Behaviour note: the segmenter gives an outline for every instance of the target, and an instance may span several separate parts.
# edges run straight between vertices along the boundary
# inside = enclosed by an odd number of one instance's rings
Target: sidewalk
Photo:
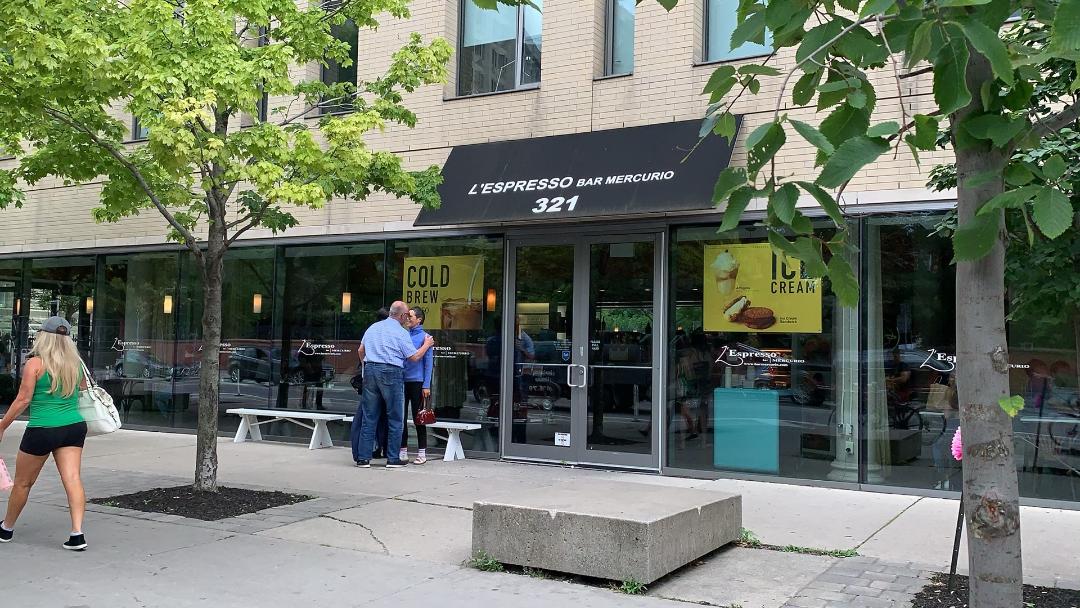
[[[930,572],[948,569],[957,502],[949,500],[732,480],[709,481],[474,460],[440,462],[399,470],[354,468],[346,449],[307,450],[305,446],[274,443],[237,443],[219,442],[222,484],[311,493],[320,499],[219,522],[203,522],[91,505],[86,526],[91,551],[73,555],[58,549],[67,529],[65,499],[54,468],[48,464],[19,525],[15,542],[0,547],[5,596],[32,606],[186,606],[210,600],[218,606],[296,606],[328,602],[345,606],[365,606],[390,601],[401,606],[475,606],[480,605],[545,606],[575,603],[585,606],[675,606],[681,603],[748,607],[905,606]],[[589,478],[718,490],[743,494],[744,526],[768,545],[857,550],[860,557],[844,559],[758,549],[728,548],[657,582],[644,597],[625,596],[606,589],[514,575],[484,573],[461,566],[470,557],[472,501]],[[83,469],[88,496],[99,497],[191,482],[195,436],[123,431],[88,441]],[[1026,583],[1080,588],[1080,556],[1073,541],[1080,532],[1080,512],[1023,508]],[[16,424],[0,446],[0,456],[12,464],[22,429]]]

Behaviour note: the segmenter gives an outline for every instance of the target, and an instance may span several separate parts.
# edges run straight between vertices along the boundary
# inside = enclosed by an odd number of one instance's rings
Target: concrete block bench
[[[513,498],[474,502],[472,548],[474,553],[482,551],[502,563],[620,581],[632,578],[643,583],[650,583],[700,557],[738,539],[742,527],[741,496],[711,491],[643,484],[599,482],[574,482],[517,493]]]
[[[242,408],[226,409],[227,414],[235,414],[241,416],[241,422],[234,437],[234,443],[249,441],[262,441],[262,435],[258,426],[278,421],[287,421],[312,430],[312,435],[309,445],[309,449],[332,447],[333,443],[326,422],[344,420],[346,416],[339,414],[268,409]],[[259,420],[259,418],[270,418],[270,420]],[[303,421],[311,421],[311,425]]]
[[[465,458],[460,436],[461,431],[467,431],[478,430],[482,428],[482,424],[472,423],[465,423],[437,421],[435,423],[425,426],[430,429],[441,429],[447,431],[447,437],[435,436],[445,440],[447,444],[444,454],[443,461],[452,461]],[[353,416],[345,416],[343,421],[350,424],[353,420]],[[415,426],[415,421],[409,420],[405,423]]]

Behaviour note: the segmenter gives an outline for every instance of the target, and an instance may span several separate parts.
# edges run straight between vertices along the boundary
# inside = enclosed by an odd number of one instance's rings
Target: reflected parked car
[[[181,375],[178,369],[163,362],[152,355],[143,351],[127,350],[120,355],[112,368],[118,377],[135,378],[164,378],[175,379]]]
[[[238,382],[248,379],[260,382],[278,382],[281,376],[282,361],[280,348],[266,348],[254,346],[238,347],[229,357],[228,370],[230,382]],[[284,377],[286,382],[293,384],[301,384],[305,383],[305,377],[299,360],[296,355],[289,353],[288,367]],[[322,365],[321,381],[325,382],[333,378],[334,370],[332,366]]]

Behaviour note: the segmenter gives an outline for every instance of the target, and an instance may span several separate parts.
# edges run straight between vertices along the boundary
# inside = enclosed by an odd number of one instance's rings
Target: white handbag
[[[111,433],[119,429],[122,425],[119,413],[114,404],[111,396],[95,382],[87,367],[83,363],[83,371],[88,388],[80,393],[78,407],[79,412],[87,426],[87,436],[93,436]]]

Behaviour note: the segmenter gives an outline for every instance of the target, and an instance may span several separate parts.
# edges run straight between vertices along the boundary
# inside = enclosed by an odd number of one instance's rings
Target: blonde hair
[[[38,357],[41,361],[45,372],[50,374],[51,382],[50,393],[68,397],[74,394],[80,383],[80,376],[82,365],[80,356],[73,340],[68,336],[55,334],[41,331],[36,334],[35,341],[31,354]]]

